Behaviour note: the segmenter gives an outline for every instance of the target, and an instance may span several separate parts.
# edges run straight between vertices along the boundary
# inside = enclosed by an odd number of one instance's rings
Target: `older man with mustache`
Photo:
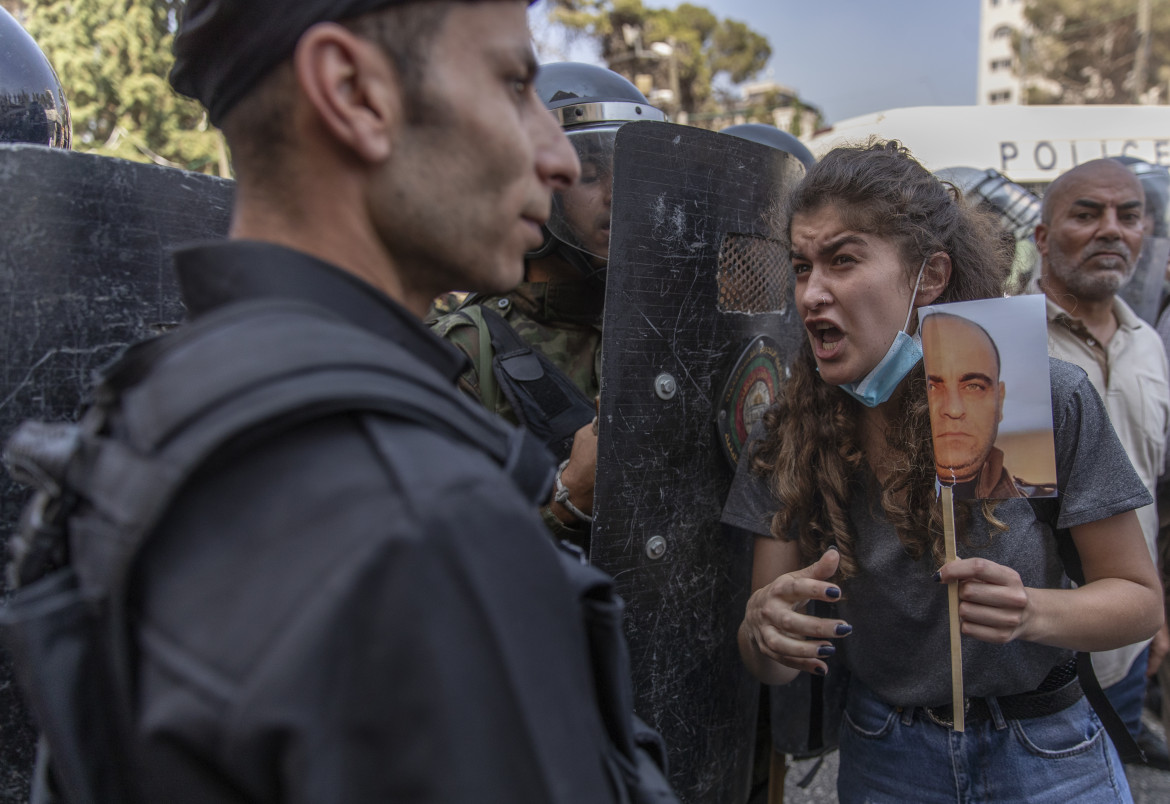
[[[1035,238],[1042,260],[1041,274],[1034,288],[1047,295],[1049,354],[1083,367],[1104,402],[1112,423],[1135,469],[1152,493],[1162,468],[1167,434],[1170,429],[1170,397],[1166,354],[1157,333],[1139,318],[1116,293],[1133,275],[1142,245],[1144,194],[1140,181],[1118,161],[1103,159],[1084,163],[1061,175],[1046,191]],[[1094,665],[1105,691],[1135,737],[1162,764],[1168,762],[1165,746],[1151,744],[1149,734],[1139,734],[1146,679],[1156,671],[1170,645],[1165,625],[1151,643],[1141,643],[1093,655]],[[1143,532],[1155,560],[1158,517],[1153,504],[1137,510]]]

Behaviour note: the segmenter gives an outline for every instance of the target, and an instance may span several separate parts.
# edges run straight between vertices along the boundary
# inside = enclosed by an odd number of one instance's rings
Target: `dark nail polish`
[[[832,656],[835,654],[836,648],[831,645],[823,645],[818,647],[817,656],[822,658]]]
[[[941,571],[936,571],[933,575],[932,577],[935,582],[940,582],[941,580]]]
[[[823,667],[819,666],[815,668],[815,673],[820,676],[824,676],[827,674],[827,670]]]
[[[841,636],[849,635],[852,631],[852,626],[847,624],[838,624],[835,629],[836,635]]]
[[[836,599],[840,597],[841,593],[840,589],[835,587],[830,587],[825,590],[826,596],[833,599]]]
[[[825,549],[828,550],[839,551],[839,549],[836,544],[831,544]]]

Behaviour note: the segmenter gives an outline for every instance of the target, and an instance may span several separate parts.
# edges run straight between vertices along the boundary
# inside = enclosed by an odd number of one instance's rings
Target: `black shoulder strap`
[[[476,445],[511,475],[527,498],[542,500],[550,487],[543,462],[526,460],[537,454],[529,439],[457,393],[436,372],[396,344],[359,329],[313,305],[284,301],[263,301],[232,305],[177,332],[173,340],[143,344],[143,354],[130,354],[103,377],[102,388],[120,397],[119,424],[136,451],[187,475],[212,452],[242,433],[268,427],[284,428],[298,422],[345,411],[377,413],[417,422],[452,439]],[[115,487],[102,487],[89,499],[123,497],[118,489],[134,486],[116,472],[92,472],[82,465],[89,481],[111,480]],[[143,375],[142,362],[149,363],[149,379],[120,388],[122,377]],[[530,476],[525,471],[534,465],[540,468]],[[131,479],[137,467],[127,464]]]
[[[567,458],[571,449],[573,436],[578,429],[592,421],[596,413],[595,406],[554,362],[525,342],[507,321],[491,308],[481,305],[482,317],[488,329],[493,350],[493,374],[521,424],[544,442],[559,459]]]
[[[283,406],[295,406],[301,397],[328,399],[329,380],[340,377],[367,378],[353,386],[357,399],[380,404],[369,389],[386,390],[388,381],[399,389],[394,408],[453,436],[479,444],[499,460],[505,453],[511,432],[452,390],[432,369],[394,343],[357,328],[313,305],[287,301],[264,301],[233,304],[165,336],[134,346],[99,378],[98,396],[118,395],[124,427],[144,453],[172,449],[169,442],[180,433],[191,439],[190,423],[205,420],[210,409],[234,409],[263,389],[266,399],[249,403],[278,410]]]
[[[118,539],[95,539],[74,547],[91,553],[73,557],[83,583],[98,592],[119,585],[116,568],[124,566],[192,473],[212,454],[241,435],[288,428],[300,422],[347,411],[365,411],[417,422],[450,438],[475,445],[501,466],[534,504],[545,501],[551,487],[552,467],[545,450],[534,438],[503,423],[444,384],[443,378],[397,345],[356,328],[312,305],[277,300],[234,304],[172,333],[137,345],[102,373],[95,393],[97,404],[80,426],[27,423],[12,438],[7,453],[31,458],[34,453],[49,454],[55,428],[70,454],[54,456],[55,471],[66,474],[56,484],[80,495],[118,532]]]
[[[1122,760],[1126,762],[1146,762],[1145,755],[1101,687],[1092,664],[1091,653],[1080,651],[1076,655],[1077,675],[1086,697],[1100,719]],[[1074,583],[1082,586],[1085,582],[1082,563],[1074,541],[1069,530],[1057,528],[1058,505],[1055,498],[1028,498],[1038,519],[1049,524],[1053,531],[1058,552],[1064,567],[1065,573]]]

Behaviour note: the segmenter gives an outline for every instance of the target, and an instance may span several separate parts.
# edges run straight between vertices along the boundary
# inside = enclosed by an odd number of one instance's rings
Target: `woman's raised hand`
[[[828,670],[823,658],[833,655],[835,648],[830,640],[849,634],[852,628],[842,620],[828,619],[805,614],[804,610],[809,600],[821,600],[831,603],[841,598],[840,588],[828,580],[836,573],[841,556],[835,548],[829,548],[817,562],[805,568],[783,574],[753,593],[747,605],[741,632],[758,655],[792,670],[824,675]],[[761,679],[771,683],[786,683],[796,674],[748,662],[757,665]]]

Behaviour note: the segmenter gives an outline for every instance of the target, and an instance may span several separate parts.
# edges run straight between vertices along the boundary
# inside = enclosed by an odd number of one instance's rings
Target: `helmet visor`
[[[1135,171],[1142,185],[1145,197],[1144,214],[1149,224],[1147,235],[1158,237],[1167,237],[1170,233],[1170,174],[1164,166],[1148,166],[1144,171]]]
[[[617,126],[609,128],[595,128],[567,132],[569,140],[574,146],[581,164],[581,178],[569,188],[554,194],[553,209],[546,228],[559,240],[604,262],[608,260],[614,148]]]

